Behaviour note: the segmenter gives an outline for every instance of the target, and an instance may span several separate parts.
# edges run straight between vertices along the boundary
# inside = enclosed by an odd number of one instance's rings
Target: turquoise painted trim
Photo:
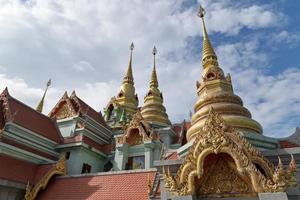
[[[77,116],[79,115],[67,118],[57,120],[57,123],[62,123],[67,122],[71,120],[74,120],[79,117]]]
[[[59,153],[55,152],[57,151],[51,150],[48,148],[43,147],[42,145],[38,145],[37,143],[34,143],[27,139],[22,138],[18,136],[12,134],[12,133],[5,131],[3,132],[5,132],[4,137],[7,138],[20,142],[23,145],[25,145],[31,148],[35,149],[44,153],[50,154],[51,155],[55,157],[58,157],[59,155]]]
[[[22,137],[26,139],[31,138],[32,138],[32,141],[43,141],[44,146],[54,147],[58,144],[57,143],[51,140],[36,133],[28,129],[23,128],[23,127],[13,123],[10,122],[6,123],[5,130],[9,131],[11,129],[16,131],[11,131],[20,137]]]
[[[110,143],[99,136],[95,134],[89,130],[82,128],[78,128],[77,130],[76,128],[76,133],[78,133],[82,135],[86,136],[100,144],[106,144]]]
[[[98,154],[99,155],[100,155],[105,158],[107,158],[107,155],[96,149],[92,147],[90,149],[89,145],[88,145],[84,143],[83,144],[82,146],[86,148],[88,150]]]
[[[78,143],[74,143],[59,145],[58,144],[57,149],[61,149],[63,152],[63,149],[68,148],[79,147],[83,147],[102,156],[106,158],[107,158],[107,155],[100,151],[92,147],[88,147],[90,146],[82,142],[76,142]]]
[[[189,148],[193,145],[195,138],[193,139],[178,149],[177,148],[177,153],[180,158],[183,158],[188,152]]]
[[[113,134],[111,130],[110,132],[107,128],[103,128],[103,126],[88,116],[85,117],[89,120],[87,120],[83,118],[79,117],[78,118],[77,120],[80,120],[78,121],[83,122],[87,124],[89,128],[94,129],[96,133],[101,133],[101,134],[106,141],[108,143],[110,140]]]
[[[100,129],[103,129],[107,132],[111,133],[112,136],[112,130],[109,129],[104,126],[96,121],[94,119],[87,115],[87,116],[90,120],[94,122],[94,124],[96,124],[100,127],[102,128]]]
[[[33,163],[37,164],[48,163],[53,163],[54,161],[37,155],[27,151],[25,151],[21,149],[15,147],[11,145],[6,144],[2,142],[0,142],[0,153],[6,154],[7,155],[11,157],[16,157],[14,158],[20,159]]]
[[[57,146],[56,148],[59,149],[72,147],[81,146],[82,144],[82,142],[76,142],[76,143],[62,144]]]

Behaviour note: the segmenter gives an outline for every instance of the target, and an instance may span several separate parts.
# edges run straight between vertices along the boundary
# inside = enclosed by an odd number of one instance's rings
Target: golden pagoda
[[[132,114],[136,113],[138,104],[138,99],[137,94],[135,94],[134,80],[133,76],[132,67],[132,53],[134,49],[134,44],[132,43],[130,47],[130,56],[129,63],[126,74],[123,79],[122,86],[121,84],[120,91],[116,98],[116,102],[122,106],[126,111],[128,113],[132,113]]]
[[[136,93],[135,92],[134,81],[132,69],[132,53],[134,49],[134,45],[135,44],[131,43],[130,48],[130,55],[128,67],[122,83],[118,94],[116,97],[112,97],[105,108],[104,107],[105,119],[109,124],[109,122],[113,123],[111,125],[116,127],[117,128],[122,127],[118,125],[120,125],[120,121],[122,114],[123,113],[124,113],[122,118],[123,119],[128,117],[128,120],[130,120],[132,115],[135,114],[138,109],[138,97]],[[125,116],[125,112],[127,116]]]
[[[257,122],[251,119],[250,112],[242,106],[242,102],[240,98],[233,93],[230,76],[224,77],[222,69],[218,65],[217,57],[208,38],[204,21],[204,9],[200,6],[199,16],[201,17],[203,25],[203,71],[201,83],[198,84],[197,90],[199,98],[195,106],[195,113],[192,118],[192,125],[187,134],[187,138],[191,143],[182,163],[177,171],[174,177],[168,168],[167,174],[163,169],[164,185],[171,196],[195,196],[200,199],[205,198],[244,197],[254,197],[261,193],[267,193],[286,192],[289,187],[293,187],[297,185],[296,176],[296,165],[293,156],[288,167],[284,168],[279,156],[278,163],[276,169],[270,161],[263,156],[261,152],[252,145],[246,138],[241,135],[241,131],[252,131],[258,134],[262,132],[261,127]]]
[[[150,83],[150,87],[148,92],[144,98],[144,105],[141,110],[141,113],[145,121],[156,124],[166,126],[166,125],[170,125],[171,123],[166,112],[166,110],[163,104],[163,96],[159,89],[158,88],[158,82],[156,70],[156,58],[157,50],[155,46],[154,45],[153,52],[153,60],[154,58],[153,64],[153,68]]]
[[[219,66],[217,57],[208,36],[205,24],[204,17],[205,11],[201,8],[198,15],[202,20],[203,32],[203,39],[202,60],[203,70],[199,83],[197,80],[197,93],[199,97],[194,107],[195,114],[192,117],[191,122],[192,126],[187,133],[187,141],[192,140],[199,129],[203,127],[208,115],[209,110],[212,106],[216,112],[219,113],[226,122],[233,127],[245,133],[253,133],[262,134],[262,128],[259,123],[251,118],[251,114],[247,108],[243,107],[243,103],[240,97],[234,94],[230,74],[228,74],[225,78],[223,70]]]

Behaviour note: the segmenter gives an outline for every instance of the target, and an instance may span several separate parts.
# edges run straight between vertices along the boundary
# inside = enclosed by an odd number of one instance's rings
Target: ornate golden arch
[[[204,161],[207,156],[211,154],[215,154],[217,155],[223,153],[230,155],[234,162],[236,167],[234,171],[237,175],[250,177],[250,185],[255,194],[261,192],[274,192],[285,191],[287,187],[295,184],[295,173],[296,169],[294,159],[292,159],[293,167],[291,164],[287,171],[284,170],[280,158],[276,171],[273,166],[269,161],[263,157],[261,153],[246,140],[234,129],[226,125],[224,120],[216,113],[211,109],[208,117],[203,128],[199,130],[195,139],[194,143],[190,148],[183,163],[179,169],[175,178],[169,174],[164,174],[165,180],[165,187],[172,193],[178,195],[184,195],[195,194],[195,176],[199,179],[204,176]],[[265,171],[266,175],[262,174],[260,170],[255,166],[254,162],[257,162]],[[251,192],[246,192],[238,196],[249,196]],[[235,196],[227,191],[223,196]],[[210,187],[217,187],[214,185],[210,185]],[[215,195],[219,197],[219,193]],[[221,193],[225,191],[218,191]]]
[[[65,156],[62,156],[58,161],[44,176],[38,183],[31,188],[28,182],[24,199],[27,200],[34,200],[37,196],[40,190],[42,189],[44,190],[47,186],[51,178],[56,175],[66,175],[66,163]]]
[[[158,134],[154,132],[154,131],[146,121],[145,122],[139,110],[136,114],[135,114],[130,122],[128,127],[124,129],[124,134],[123,134],[116,138],[116,142],[121,144],[128,143],[129,139],[133,139],[135,142],[134,141],[133,144],[130,145],[135,145],[144,143],[146,141],[152,140],[156,140],[159,138]],[[138,135],[133,135],[133,130],[138,130]],[[131,138],[131,137],[135,137],[136,138]]]

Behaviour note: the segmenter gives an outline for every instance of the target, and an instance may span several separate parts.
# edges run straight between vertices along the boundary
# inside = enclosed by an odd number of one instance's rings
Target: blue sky
[[[35,107],[42,95],[47,79],[52,78],[52,86],[49,91],[44,112],[48,113],[65,91],[71,92],[74,88],[79,96],[97,110],[102,110],[111,97],[117,94],[128,63],[129,47],[132,40],[135,44],[133,66],[136,89],[142,106],[149,83],[152,61],[152,49],[155,44],[158,50],[157,65],[160,88],[163,93],[168,114],[173,122],[179,122],[189,118],[189,110],[192,110],[197,97],[195,83],[201,76],[201,23],[196,14],[200,2],[194,0],[134,1],[125,0],[119,1],[110,0],[96,1],[81,0],[73,1],[53,1],[49,0],[33,1],[12,1],[0,1],[0,90],[8,86],[11,94],[31,106]],[[300,36],[299,16],[300,2],[283,0],[279,1],[261,1],[207,0],[201,2],[207,11],[206,20],[209,35],[219,58],[219,62],[225,73],[231,73],[235,93],[241,97],[255,119],[263,125],[264,133],[269,136],[282,137],[291,134],[300,123],[300,69],[299,46]]]

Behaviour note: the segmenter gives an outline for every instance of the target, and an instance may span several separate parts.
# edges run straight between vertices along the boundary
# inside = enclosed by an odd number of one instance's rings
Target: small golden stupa
[[[150,86],[149,90],[147,94],[144,98],[144,105],[141,110],[141,113],[145,121],[159,125],[167,126],[171,124],[171,123],[166,112],[166,110],[163,104],[163,96],[159,89],[158,88],[158,82],[156,70],[156,62],[155,57],[157,53],[157,50],[155,46],[152,53],[153,53],[154,60],[152,73],[150,82]]]

